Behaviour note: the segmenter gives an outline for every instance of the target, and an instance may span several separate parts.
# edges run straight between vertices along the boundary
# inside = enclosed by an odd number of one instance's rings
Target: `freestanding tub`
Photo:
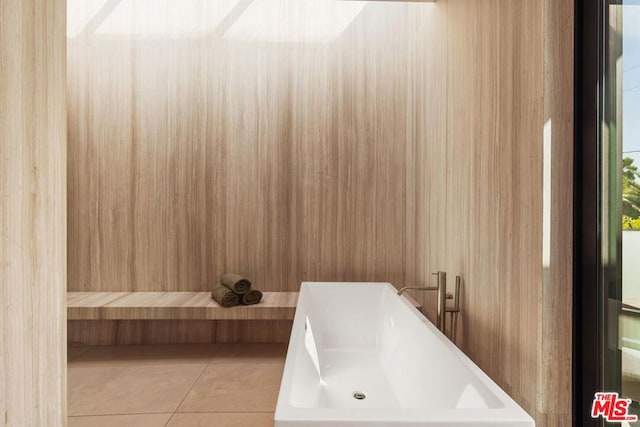
[[[275,414],[275,427],[323,427],[364,426],[387,427],[405,426],[490,427],[534,427],[533,419],[521,408],[433,325],[403,296],[398,296],[394,287],[388,283],[305,283],[301,287]]]

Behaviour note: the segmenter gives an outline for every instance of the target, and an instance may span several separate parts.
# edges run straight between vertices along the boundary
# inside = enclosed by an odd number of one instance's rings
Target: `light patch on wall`
[[[86,28],[89,23],[106,4],[108,0],[68,0],[67,5],[67,37],[72,38],[77,36]]]
[[[341,34],[370,2],[366,1],[307,0],[254,0],[251,5],[229,29],[225,34],[224,38],[231,41],[254,41],[289,43],[324,43],[331,42]]]
[[[106,38],[182,38],[204,36],[212,32],[238,4],[240,0],[121,0],[117,6],[104,19],[94,32],[95,36]]]
[[[552,123],[550,118],[545,124],[543,130],[543,232],[542,239],[543,251],[542,256],[543,264],[543,268],[547,268],[550,266],[551,238],[551,202],[552,198],[551,191],[551,172],[552,174],[551,161],[552,133]]]

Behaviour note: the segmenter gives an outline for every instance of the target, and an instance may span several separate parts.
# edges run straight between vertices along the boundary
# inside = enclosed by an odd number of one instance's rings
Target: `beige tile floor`
[[[69,427],[109,427],[113,426],[164,427],[212,426],[217,427],[271,427],[287,346],[278,344],[222,344],[218,345],[160,345],[138,346],[68,347],[68,405]]]

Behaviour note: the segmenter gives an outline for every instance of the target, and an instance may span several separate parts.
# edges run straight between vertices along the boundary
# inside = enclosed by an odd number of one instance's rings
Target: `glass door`
[[[604,385],[607,391],[618,391],[622,397],[632,399],[632,413],[638,414],[640,398],[640,3],[636,0],[609,2],[605,16],[604,74],[601,143],[601,194],[602,242],[601,246],[603,283],[605,299],[604,316]]]
[[[613,125],[609,127],[610,140],[615,139],[617,182],[619,226],[619,274],[622,302],[619,318],[619,347],[621,351],[621,395],[633,400],[637,409],[640,399],[640,1],[625,1],[610,7],[610,23],[609,48],[611,53],[610,68],[611,81],[609,108],[611,113],[608,117]]]

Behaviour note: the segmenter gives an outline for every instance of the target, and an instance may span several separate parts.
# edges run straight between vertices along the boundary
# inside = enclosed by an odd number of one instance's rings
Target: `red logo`
[[[628,415],[629,406],[632,400],[619,398],[618,392],[596,392],[594,398],[591,413],[591,417],[594,418],[603,417],[608,422],[614,422],[627,421],[634,422],[638,420],[637,415]]]

